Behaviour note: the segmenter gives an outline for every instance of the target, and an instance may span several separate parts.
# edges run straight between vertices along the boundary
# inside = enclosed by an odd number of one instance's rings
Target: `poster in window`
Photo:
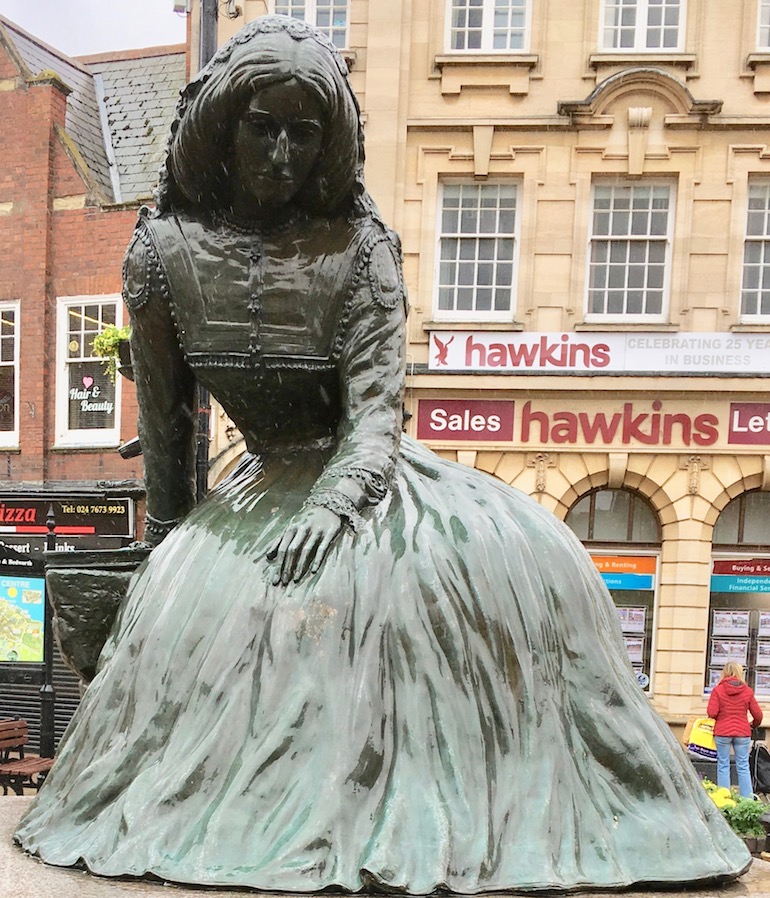
[[[0,366],[0,432],[8,432],[15,430],[15,368],[12,366]]]
[[[628,606],[617,606],[617,612],[622,631],[625,633],[644,633],[646,621],[646,608],[639,606],[634,607]]]
[[[627,653],[632,665],[642,665],[644,658],[644,637],[625,636],[624,640]]]
[[[711,649],[710,664],[714,666],[722,666],[729,661],[734,661],[746,666],[748,642],[741,640],[717,639],[711,639]]]
[[[755,693],[762,695],[770,695],[770,670],[758,670],[756,674],[755,687]]]
[[[70,430],[111,429],[115,426],[115,386],[108,377],[101,362],[95,361],[69,363],[69,407],[68,424]]]
[[[770,641],[759,640],[757,644],[756,666],[765,668],[770,667]]]
[[[40,578],[14,577],[0,577],[0,662],[43,662],[44,592],[44,580]]]
[[[712,635],[743,636],[749,636],[749,610],[734,610],[714,609],[712,613]]]
[[[759,622],[757,634],[759,637],[765,636],[770,637],[770,611],[759,611]]]
[[[715,687],[718,683],[720,679],[721,675],[721,669],[717,668],[710,668],[708,671],[707,684],[708,682],[707,688],[709,691]]]

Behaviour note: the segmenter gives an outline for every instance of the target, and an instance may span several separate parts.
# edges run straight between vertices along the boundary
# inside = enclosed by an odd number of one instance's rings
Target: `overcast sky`
[[[69,55],[83,55],[115,50],[132,49],[167,44],[183,43],[185,39],[185,15],[173,12],[174,0],[0,0],[0,13],[48,44]]]

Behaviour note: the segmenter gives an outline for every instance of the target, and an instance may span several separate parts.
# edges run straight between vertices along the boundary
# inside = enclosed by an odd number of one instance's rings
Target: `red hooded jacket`
[[[750,737],[752,728],[760,725],[763,717],[763,713],[750,687],[736,679],[726,679],[719,682],[710,695],[707,707],[707,715],[715,719],[714,736]],[[747,711],[752,714],[752,723],[748,722]]]

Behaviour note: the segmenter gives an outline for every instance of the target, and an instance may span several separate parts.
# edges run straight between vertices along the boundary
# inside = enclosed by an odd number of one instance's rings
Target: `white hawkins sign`
[[[429,370],[510,372],[551,371],[556,373],[572,371],[613,372],[704,372],[770,374],[770,334],[692,333],[669,334],[647,333],[536,333],[453,331],[432,331],[430,337]]]

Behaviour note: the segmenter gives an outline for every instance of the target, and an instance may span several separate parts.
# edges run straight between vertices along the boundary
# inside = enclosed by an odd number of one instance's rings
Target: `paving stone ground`
[[[255,898],[255,894],[270,895],[251,891],[208,889],[138,881],[125,881],[95,877],[86,873],[47,866],[25,854],[12,843],[11,835],[16,823],[32,799],[28,797],[0,796],[0,898]],[[754,898],[770,898],[770,862],[756,858],[749,871],[737,881],[720,888],[697,888],[685,891],[655,891],[634,890],[621,893],[576,892],[580,898],[605,898],[620,894],[633,898],[738,898],[745,895]],[[287,898],[286,894],[278,895],[274,893],[275,898]]]

